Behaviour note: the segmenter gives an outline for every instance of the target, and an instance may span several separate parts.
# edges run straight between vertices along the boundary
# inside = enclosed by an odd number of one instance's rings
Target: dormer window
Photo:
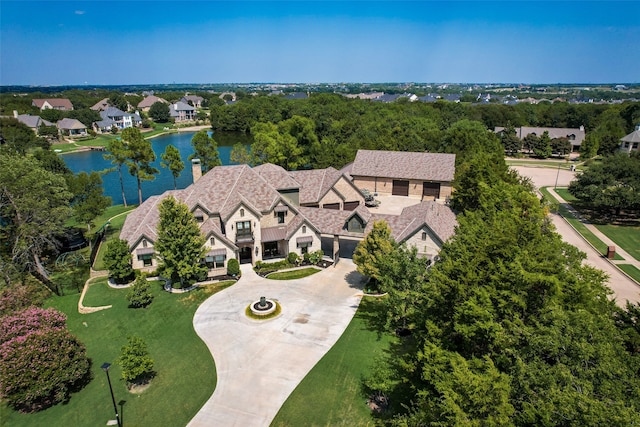
[[[144,240],[143,238],[142,243],[143,248],[147,248],[148,244],[147,240],[145,238]]]
[[[365,230],[366,225],[362,219],[357,215],[353,215],[347,222],[346,227],[345,227],[349,232],[364,233],[364,228]]]
[[[240,209],[239,214],[240,212],[240,217],[244,217],[245,216],[245,212],[244,209]]]

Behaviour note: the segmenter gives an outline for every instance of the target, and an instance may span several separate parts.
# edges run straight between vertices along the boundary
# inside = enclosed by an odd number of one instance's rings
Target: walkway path
[[[314,275],[301,279],[286,281],[269,280],[256,275],[249,265],[242,265],[242,278],[233,286],[211,297],[199,307],[194,317],[194,328],[209,348],[214,358],[217,371],[217,386],[210,399],[189,423],[189,427],[212,426],[268,426],[292,391],[344,332],[355,313],[361,298],[362,280],[350,259],[341,259],[338,264]],[[282,307],[282,314],[275,319],[260,321],[249,319],[244,314],[247,306],[262,296],[278,301]]]
[[[565,241],[577,247],[587,255],[586,262],[610,275],[608,285],[614,292],[613,296],[619,305],[624,306],[627,300],[634,302],[640,302],[640,286],[633,280],[626,275],[596,250],[558,214],[550,214],[551,219],[557,231]],[[512,166],[511,168],[517,171],[523,176],[529,177],[537,188],[546,187],[554,187],[556,180],[559,187],[567,187],[574,178],[574,173],[570,171],[536,167]]]

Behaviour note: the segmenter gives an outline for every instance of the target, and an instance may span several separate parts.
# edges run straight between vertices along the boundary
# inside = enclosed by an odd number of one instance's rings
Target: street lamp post
[[[107,378],[109,387],[111,395],[114,411],[115,411],[116,419],[118,427],[122,427],[114,395],[112,387],[110,380],[109,371],[111,364],[107,362],[106,362],[100,367],[105,371]]]

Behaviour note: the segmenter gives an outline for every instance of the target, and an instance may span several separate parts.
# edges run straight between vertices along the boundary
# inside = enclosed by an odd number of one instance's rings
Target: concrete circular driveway
[[[217,371],[217,385],[214,393],[188,425],[192,427],[207,426],[268,426],[288,396],[312,368],[340,337],[353,317],[360,302],[363,279],[350,259],[341,259],[337,265],[306,278],[288,281],[269,280],[257,276],[248,265],[242,267],[242,278],[234,285],[206,300],[198,309],[194,317],[194,328],[209,348],[214,358]],[[282,307],[282,314],[275,319],[259,321],[245,317],[245,307],[262,296],[278,301]]]

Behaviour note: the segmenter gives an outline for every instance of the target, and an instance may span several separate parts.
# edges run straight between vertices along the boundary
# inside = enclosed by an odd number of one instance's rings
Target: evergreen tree
[[[126,162],[130,174],[136,178],[138,191],[139,205],[143,202],[141,185],[142,181],[150,181],[155,179],[154,175],[159,173],[158,169],[150,165],[157,159],[150,142],[144,139],[139,129],[135,128],[128,128],[123,130],[122,135],[122,139],[127,145],[127,157]]]
[[[124,206],[127,207],[122,171],[122,166],[126,164],[128,156],[128,149],[123,140],[119,138],[110,140],[109,141],[106,148],[108,153],[103,155],[104,159],[111,160],[111,164],[114,165],[114,168],[118,173],[120,184],[122,197]]]
[[[148,382],[154,375],[153,366],[154,368],[154,361],[150,356],[146,344],[142,338],[133,336],[128,338],[128,344],[122,347],[118,362],[122,368],[122,377],[129,385]]]
[[[150,304],[153,300],[153,295],[151,289],[151,285],[142,274],[138,276],[133,284],[129,289],[127,295],[127,299],[129,302],[129,306],[135,308],[141,308],[145,307]]]
[[[210,136],[206,130],[201,130],[193,136],[191,143],[195,152],[187,158],[191,160],[199,158],[203,169],[203,173],[205,173],[217,166],[221,165],[216,141]]]
[[[205,251],[204,244],[206,239],[202,235],[195,218],[184,203],[178,201],[170,195],[160,203],[160,220],[158,228],[158,237],[155,246],[164,273],[173,280],[179,280],[180,287],[184,287],[186,281],[197,278],[201,274],[207,271],[206,265],[201,262]]]

